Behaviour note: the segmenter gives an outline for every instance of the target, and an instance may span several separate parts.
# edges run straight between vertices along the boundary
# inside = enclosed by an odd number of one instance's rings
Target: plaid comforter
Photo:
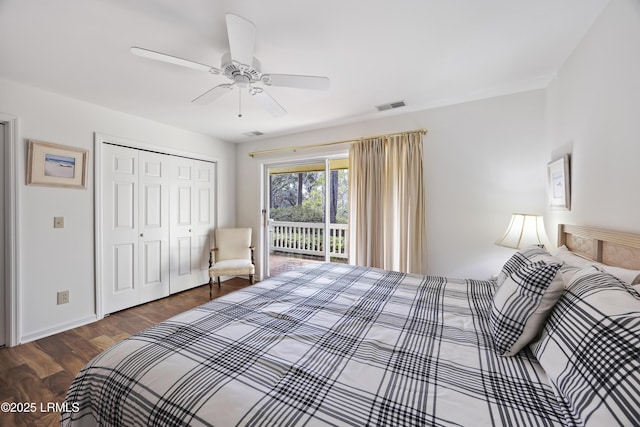
[[[545,374],[528,349],[514,358],[497,356],[489,331],[490,302],[496,286],[494,282],[411,275],[368,268],[326,263],[292,271],[215,300],[156,325],[117,344],[95,358],[79,373],[68,393],[62,426],[107,425],[271,426],[318,425],[364,426],[455,425],[481,426],[492,425],[561,425],[562,413]]]

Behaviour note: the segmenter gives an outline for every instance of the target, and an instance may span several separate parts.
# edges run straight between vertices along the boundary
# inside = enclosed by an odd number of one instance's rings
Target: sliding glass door
[[[267,276],[273,276],[307,263],[328,261],[346,262],[348,253],[347,229],[348,217],[348,159],[323,159],[307,162],[269,165],[265,171],[265,231]]]

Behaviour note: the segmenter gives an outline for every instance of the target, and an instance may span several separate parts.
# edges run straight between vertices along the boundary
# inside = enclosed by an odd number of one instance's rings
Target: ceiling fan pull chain
[[[238,91],[239,95],[239,101],[238,105],[239,111],[238,116],[239,118],[242,117],[242,113],[241,106],[242,108],[241,99],[242,90],[240,87]]]

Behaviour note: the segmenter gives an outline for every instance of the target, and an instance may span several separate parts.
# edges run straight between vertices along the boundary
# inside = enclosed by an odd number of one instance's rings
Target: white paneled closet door
[[[137,226],[138,218],[138,151],[131,149],[104,144],[102,154],[102,183],[103,206],[102,210],[103,238],[103,275],[102,279],[103,291],[103,313],[110,313],[138,304],[138,243],[139,239]]]
[[[170,266],[169,239],[169,169],[170,157],[162,154],[140,151],[139,156],[140,175],[139,184],[140,191],[139,200],[140,209],[139,236],[140,295],[139,302],[143,303],[169,295]]]
[[[109,313],[169,295],[169,276],[168,175],[167,156],[137,150],[129,148],[105,144],[102,151],[103,205],[102,211],[103,245],[103,311]]]
[[[170,292],[175,293],[201,285],[208,282],[208,265],[209,253],[215,220],[215,194],[215,164],[186,158],[175,157],[173,161],[172,170],[170,177],[170,231],[171,269]]]
[[[195,204],[194,211],[195,216],[193,232],[194,236],[194,279],[196,284],[201,284],[208,283],[209,279],[208,273],[209,265],[209,254],[213,244],[213,234],[216,222],[215,213],[215,202],[216,198],[215,191],[216,163],[195,160],[194,165],[195,174],[194,178],[194,200]]]

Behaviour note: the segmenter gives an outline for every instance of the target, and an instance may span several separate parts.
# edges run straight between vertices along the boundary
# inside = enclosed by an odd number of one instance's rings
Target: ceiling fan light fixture
[[[248,88],[251,82],[251,78],[249,76],[242,74],[237,74],[233,76],[233,79],[236,85],[240,88]]]

